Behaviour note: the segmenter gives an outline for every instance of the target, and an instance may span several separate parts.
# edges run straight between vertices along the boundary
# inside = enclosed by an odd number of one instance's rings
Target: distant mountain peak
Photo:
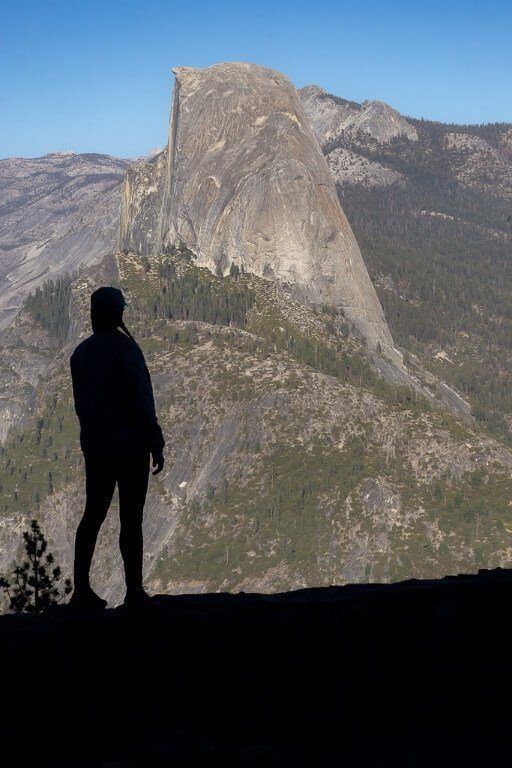
[[[300,95],[315,94],[322,94],[329,95],[327,91],[322,87],[315,84],[309,84],[298,89]]]
[[[53,158],[64,157],[73,156],[77,155],[77,153],[73,151],[69,150],[71,151],[60,151],[47,153],[44,157],[49,158]]]
[[[325,145],[345,132],[355,134],[362,133],[368,135],[379,143],[384,144],[399,136],[403,136],[412,141],[416,141],[418,137],[417,130],[396,110],[381,100],[366,100],[360,103],[340,98],[329,93],[319,86],[309,85],[299,90],[299,94],[303,104],[306,114],[321,145]]]
[[[391,358],[400,361],[358,246],[338,199],[333,177],[314,138],[296,90],[285,76],[269,68],[235,61],[202,69],[175,67],[176,82],[166,163],[155,161],[128,171],[121,215],[121,250],[155,256],[183,243],[196,255],[198,263],[217,274],[228,274],[231,265],[291,287],[298,295],[312,303],[340,307],[361,335],[375,348],[379,345]]]

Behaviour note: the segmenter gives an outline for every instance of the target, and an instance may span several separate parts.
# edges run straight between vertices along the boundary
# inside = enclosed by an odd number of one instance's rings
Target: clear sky
[[[169,68],[180,65],[205,66],[221,61],[244,60],[275,68],[288,75],[297,87],[313,82],[338,95],[357,101],[374,98],[384,100],[405,114],[450,122],[512,121],[512,0],[460,1],[417,0],[378,2],[374,0],[270,0],[178,0],[1,0],[0,5],[0,156],[37,156],[52,151],[100,152],[136,158],[165,143],[173,77]]]

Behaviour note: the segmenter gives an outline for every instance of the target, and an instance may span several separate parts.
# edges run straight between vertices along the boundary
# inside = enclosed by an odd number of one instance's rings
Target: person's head
[[[100,331],[113,330],[118,327],[124,328],[122,316],[126,303],[121,290],[113,287],[101,287],[92,293],[91,298],[91,319],[93,331]]]

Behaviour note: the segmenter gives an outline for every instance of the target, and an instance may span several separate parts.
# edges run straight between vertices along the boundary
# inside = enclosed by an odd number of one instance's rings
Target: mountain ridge
[[[380,144],[359,129],[324,150],[365,159],[364,173],[375,164],[401,175],[388,185],[338,184],[338,195],[346,207],[394,333],[405,351],[403,374],[357,337],[348,318],[335,307],[307,305],[282,284],[225,264],[220,276],[202,266],[183,244],[145,252],[142,246],[150,231],[160,238],[161,221],[152,230],[144,213],[121,252],[114,249],[72,277],[49,281],[25,301],[15,320],[2,334],[2,373],[5,445],[1,450],[0,505],[3,570],[16,555],[18,544],[12,534],[37,511],[52,547],[67,570],[84,487],[67,365],[69,352],[88,330],[88,294],[100,284],[119,285],[129,298],[128,321],[144,349],[154,380],[158,408],[169,440],[169,465],[150,490],[147,508],[145,574],[149,588],[171,592],[227,589],[272,591],[314,584],[430,576],[511,562],[510,455],[506,446],[507,394],[506,277],[508,234],[502,220],[508,201],[461,184],[444,161],[444,130],[416,123],[417,141],[397,137]],[[119,559],[111,556],[117,526],[114,507],[102,534],[94,574],[95,584],[114,602],[122,591]],[[126,172],[139,212],[147,205],[150,220],[159,194],[154,172],[163,185],[168,156],[160,154]],[[493,358],[486,358],[471,379],[470,355],[491,337]],[[452,399],[457,418],[439,407],[441,396]],[[470,402],[476,419],[471,418],[457,390]],[[491,266],[500,273],[500,285],[493,284]],[[115,220],[114,208],[101,211]],[[467,284],[458,280],[469,268]],[[103,206],[101,189],[94,205]],[[503,237],[490,238],[492,227]],[[473,223],[471,240],[465,222]]]
[[[340,133],[334,141],[318,136],[336,180],[340,201],[348,214],[397,343],[418,355],[423,365],[468,398],[479,420],[510,444],[512,419],[510,333],[512,318],[510,271],[512,237],[510,202],[512,193],[511,124],[496,123],[477,126],[439,123],[406,117],[419,136],[414,143],[400,136],[382,144],[362,133]],[[337,98],[326,95],[320,100],[320,113],[326,98],[335,105]],[[310,96],[308,109],[316,110]]]

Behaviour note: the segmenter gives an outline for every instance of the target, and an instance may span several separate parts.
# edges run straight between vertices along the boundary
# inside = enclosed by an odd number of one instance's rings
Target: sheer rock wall
[[[234,263],[248,272],[289,285],[297,296],[308,302],[340,307],[369,345],[395,357],[392,338],[354,236],[338,200],[334,181],[304,112],[298,93],[286,77],[272,70],[247,63],[227,63],[203,69],[180,67],[173,70],[176,77],[167,153],[127,174],[121,219],[121,249],[149,255],[183,242],[196,254],[198,263],[218,274],[226,274]]]

